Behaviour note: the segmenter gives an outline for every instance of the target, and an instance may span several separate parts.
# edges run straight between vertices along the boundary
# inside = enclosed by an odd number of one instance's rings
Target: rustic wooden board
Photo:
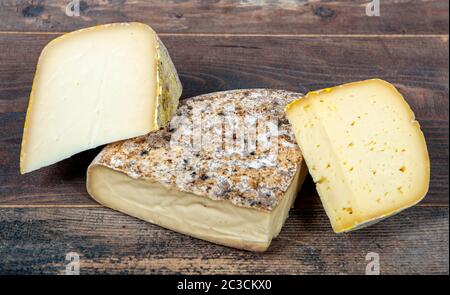
[[[448,37],[422,38],[374,38],[366,37],[349,39],[345,38],[267,37],[229,37],[225,38],[210,36],[164,36],[163,40],[169,49],[180,74],[184,88],[184,97],[216,91],[238,88],[263,87],[280,88],[302,92],[366,78],[380,77],[395,83],[404,94],[414,110],[424,130],[431,156],[432,178],[429,194],[422,204],[427,205],[448,205],[448,123],[449,112],[448,85]],[[85,188],[85,171],[88,164],[99,150],[85,152],[57,164],[23,176],[19,175],[19,154],[24,118],[36,62],[41,49],[53,37],[45,35],[0,34],[0,206],[51,205],[67,206],[71,205],[88,206],[96,205],[88,198]],[[313,184],[307,180],[306,189],[301,193],[314,204],[318,204]]]
[[[323,210],[305,207],[293,210],[280,235],[266,253],[259,254],[227,248],[178,234],[107,209],[94,208],[88,209],[77,208],[0,209],[0,274],[64,274],[66,263],[65,254],[74,251],[81,256],[80,274],[181,274],[324,274],[364,274],[367,263],[365,259],[368,252],[377,252],[380,258],[380,270],[382,274],[448,274],[449,257],[448,246],[449,225],[448,220],[448,208],[434,208],[416,207],[369,228],[345,235],[337,235],[332,232]]]
[[[322,38],[261,36],[256,37],[238,36],[184,36],[163,36],[162,40],[168,48],[180,74],[184,87],[183,97],[189,97],[211,91],[217,91],[235,88],[266,87],[276,87],[305,92],[308,90],[371,77],[382,77],[396,84],[405,94],[420,118],[448,119],[448,67],[449,63],[448,50],[449,36],[431,37],[360,37],[356,38],[326,37]],[[57,35],[0,34],[0,112],[22,112],[26,107],[37,60],[42,48]]]
[[[150,24],[160,33],[192,33],[299,34],[448,34],[448,13],[449,5],[447,0],[381,0],[381,17],[368,17],[365,12],[365,5],[371,1],[350,0],[329,1],[325,0],[249,0],[195,1],[196,0],[173,1],[154,0],[150,1],[142,0],[129,1],[123,0],[86,0],[80,1],[80,17],[68,17],[65,12],[69,0],[38,1],[6,0],[0,2],[0,31],[69,31],[88,26],[119,21],[138,21]]]

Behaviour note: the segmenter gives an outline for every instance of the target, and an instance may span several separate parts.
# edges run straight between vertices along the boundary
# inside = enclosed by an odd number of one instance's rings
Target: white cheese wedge
[[[366,226],[416,204],[425,196],[428,190],[430,175],[430,163],[424,136],[410,107],[395,87],[383,80],[375,79],[343,85],[310,93],[305,97],[286,106],[287,116],[293,127],[299,145],[309,170],[315,182],[321,200],[335,232],[345,232]]]
[[[302,95],[298,93],[261,89],[222,92],[204,95],[181,101],[176,115],[168,126],[147,135],[111,144],[104,148],[88,168],[87,175],[87,191],[96,200],[103,205],[175,231],[222,245],[254,251],[264,251],[279,233],[304,179],[307,171],[290,125],[284,114],[284,106]]]
[[[20,162],[21,173],[26,173],[54,163],[80,152],[104,144],[145,134],[162,126],[169,120],[176,109],[182,88],[174,66],[164,46],[154,31],[148,25],[137,23],[116,23],[84,29],[64,35],[50,42],[42,51],[38,63],[32,89],[24,128]]]

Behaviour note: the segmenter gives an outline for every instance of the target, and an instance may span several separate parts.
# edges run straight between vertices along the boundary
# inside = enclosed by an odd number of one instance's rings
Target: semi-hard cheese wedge
[[[427,193],[430,175],[430,163],[424,136],[410,107],[395,87],[383,80],[374,79],[357,82],[309,93],[306,97],[300,99],[288,105],[286,109],[288,118],[293,126],[296,138],[316,186],[322,202],[335,232],[345,232],[366,226],[398,212],[419,202]]]
[[[137,23],[116,23],[84,29],[66,34],[50,42],[43,50],[39,58],[29,103],[24,129],[20,161],[21,173],[26,173],[69,157],[79,152],[104,144],[145,134],[164,125],[175,112],[182,89],[177,73],[166,49],[154,31],[148,25]]]
[[[91,196],[103,205],[175,231],[222,245],[255,251],[263,251],[267,249],[272,239],[278,235],[298,192],[307,171],[290,125],[285,117],[284,106],[302,94],[276,90],[258,89],[228,91],[204,95],[181,101],[177,113],[168,126],[147,135],[111,144],[104,148],[87,169],[87,190]]]

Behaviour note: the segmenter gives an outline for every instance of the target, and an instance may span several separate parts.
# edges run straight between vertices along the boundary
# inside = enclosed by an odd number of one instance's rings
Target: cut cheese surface
[[[302,94],[278,90],[252,89],[220,92],[204,95],[181,101],[176,115],[166,127],[147,135],[111,144],[105,147],[88,168],[87,177],[87,191],[96,200],[106,206],[173,230],[219,244],[255,251],[264,251],[269,246],[271,241],[280,231],[307,171],[290,125],[284,115],[284,106]]]
[[[238,207],[225,200],[213,200],[187,192],[183,192],[173,187],[168,187],[156,182],[151,182],[140,179],[133,179],[126,174],[100,165],[94,165],[89,169],[88,180],[88,192],[100,203],[111,208],[174,231],[218,244],[236,248],[259,252],[265,251],[269,246],[273,238],[278,235],[296,198],[299,188],[307,173],[306,167],[300,168],[292,180],[291,186],[287,189],[282,200],[274,210],[269,212],[253,209]]]
[[[388,82],[378,79],[366,80],[309,93],[306,97],[297,100],[286,107],[287,117],[293,126],[296,138],[316,186],[322,202],[333,228],[337,232],[343,232],[363,227],[396,213],[419,202],[427,194],[430,175],[430,163],[424,136],[411,109],[400,93]]]
[[[176,109],[181,90],[181,85],[172,62],[166,50],[154,31],[149,26],[138,23],[117,23],[79,30],[62,36],[50,42],[43,50],[39,59],[34,80],[24,129],[21,153],[21,172],[25,173],[52,164],[82,151],[104,144],[145,134],[162,126],[168,121]]]

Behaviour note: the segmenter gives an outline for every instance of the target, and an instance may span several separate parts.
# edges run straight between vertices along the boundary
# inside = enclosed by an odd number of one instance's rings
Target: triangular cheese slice
[[[427,193],[430,176],[430,163],[426,143],[422,132],[409,105],[395,87],[383,80],[373,79],[313,92],[287,106],[287,117],[293,126],[296,138],[315,183],[322,202],[335,232],[344,232],[366,226],[394,214],[419,202]]]
[[[79,30],[62,36],[50,42],[43,50],[38,62],[25,123],[20,160],[21,173],[26,173],[54,163],[80,152],[104,144],[145,134],[162,126],[169,120],[176,109],[182,88],[174,66],[165,48],[154,31],[148,25],[137,23],[117,23]]]

